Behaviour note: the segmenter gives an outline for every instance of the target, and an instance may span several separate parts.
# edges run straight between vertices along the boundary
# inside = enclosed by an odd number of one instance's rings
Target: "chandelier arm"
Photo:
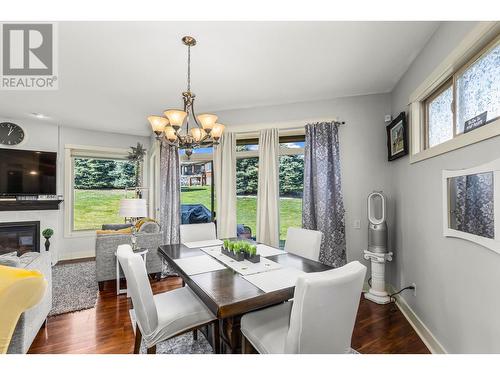
[[[195,122],[198,127],[198,128],[203,129],[201,125],[198,122],[194,107],[194,97],[191,104],[192,114],[192,116]]]

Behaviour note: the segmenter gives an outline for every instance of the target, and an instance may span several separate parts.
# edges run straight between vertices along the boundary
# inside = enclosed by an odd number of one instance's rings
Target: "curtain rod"
[[[286,128],[282,128],[278,127],[278,130],[283,131],[299,130],[303,130],[305,127],[305,125],[301,125],[303,126],[290,127]],[[258,131],[262,129],[254,129],[256,130],[241,131],[243,132],[238,131],[235,133],[242,134],[249,134],[258,132]],[[332,122],[336,123],[339,125],[346,125],[346,122],[344,121],[329,121]],[[325,122],[329,122],[324,120],[322,121],[312,121],[309,123]]]

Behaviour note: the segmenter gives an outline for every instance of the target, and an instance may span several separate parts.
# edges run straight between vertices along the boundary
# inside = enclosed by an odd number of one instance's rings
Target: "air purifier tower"
[[[364,258],[371,261],[371,285],[369,291],[365,294],[365,298],[379,304],[385,304],[390,302],[390,298],[386,290],[385,283],[385,265],[386,261],[391,261],[393,253],[387,251],[387,235],[386,212],[386,199],[382,192],[373,192],[368,196],[367,201],[369,227],[368,228],[368,249],[364,251]]]

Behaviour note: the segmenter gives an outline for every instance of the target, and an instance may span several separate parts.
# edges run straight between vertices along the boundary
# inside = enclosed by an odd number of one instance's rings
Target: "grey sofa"
[[[48,315],[52,307],[52,275],[51,256],[49,252],[41,250],[41,253],[32,252],[26,253],[19,257],[14,256],[11,260],[11,264],[0,262],[0,263],[21,268],[37,270],[43,274],[47,282],[47,288],[44,297],[37,305],[21,314],[15,329],[10,343],[7,352],[13,354],[22,354],[27,353],[33,341],[40,329],[45,323]]]
[[[102,291],[104,287],[104,281],[112,280],[116,280],[116,258],[115,253],[118,245],[125,244],[131,244],[131,234],[97,234],[96,239],[96,269],[97,281],[99,286],[99,290]],[[163,232],[152,233],[142,230],[137,233],[137,246],[141,248],[147,248],[148,252],[146,258],[146,268],[149,274],[161,274],[162,270],[162,260],[157,251],[162,242]],[[114,226],[104,225],[102,229],[121,229]],[[152,226],[148,226],[148,231],[152,231]],[[123,277],[122,271],[120,276]]]

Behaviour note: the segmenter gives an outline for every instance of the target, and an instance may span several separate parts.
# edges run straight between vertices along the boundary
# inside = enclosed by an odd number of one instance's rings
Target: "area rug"
[[[55,265],[52,270],[53,297],[52,308],[48,316],[52,316],[88,309],[95,307],[98,295],[98,288],[96,280],[96,268],[95,261],[84,261],[86,262],[71,263]]]

